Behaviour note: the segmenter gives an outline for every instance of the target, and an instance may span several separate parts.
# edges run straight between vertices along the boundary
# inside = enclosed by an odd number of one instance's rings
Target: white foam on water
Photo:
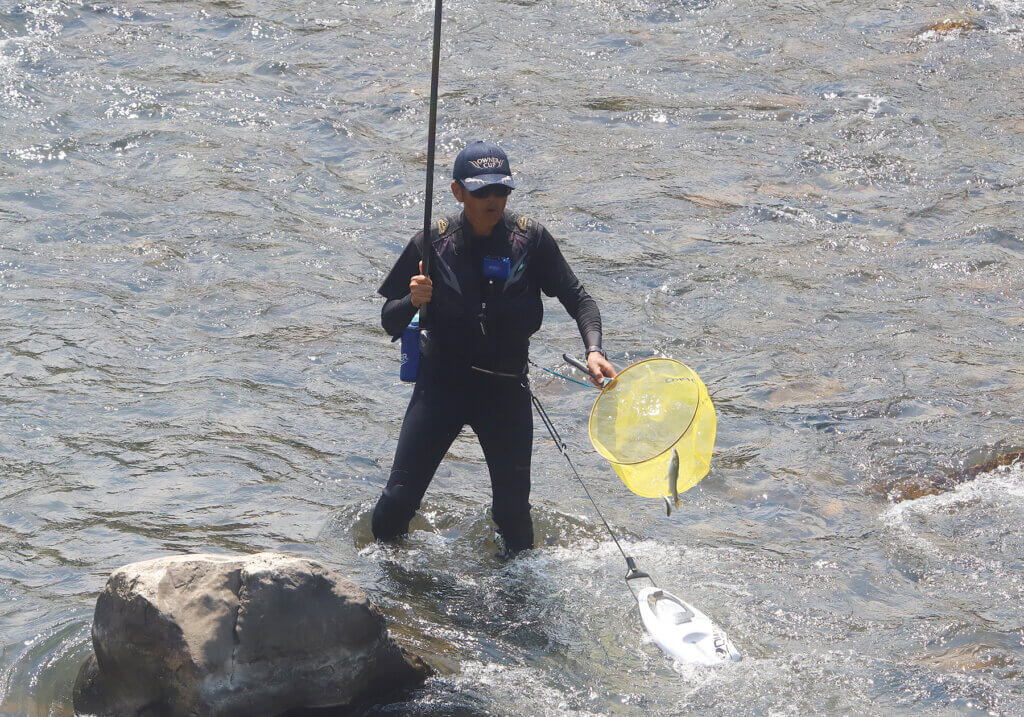
[[[1024,15],[1024,0],[990,0],[986,4],[995,9],[1007,15]]]
[[[938,515],[964,512],[979,506],[1005,507],[1010,506],[1024,506],[1024,464],[1012,464],[981,475],[957,486],[951,491],[896,503],[885,510],[880,516],[883,523],[901,533],[906,539],[917,547],[926,549],[932,552],[939,552],[930,540],[917,530],[915,524]]]
[[[0,67],[5,67],[14,64],[17,58],[12,55],[6,53],[6,51],[10,45],[12,49],[12,51],[17,43],[28,39],[27,37],[17,36],[16,37],[0,38]]]
[[[545,682],[543,672],[530,667],[472,661],[461,662],[461,673],[453,680],[457,684],[464,683],[472,689],[487,686],[489,692],[499,694],[513,704],[530,705],[530,713],[537,715],[559,715],[568,714],[598,717],[599,713],[579,709],[578,703],[591,695],[581,694],[575,697]]]
[[[857,94],[855,98],[865,104],[863,111],[870,119],[874,119],[884,104],[888,103],[889,99],[883,96],[868,94]]]
[[[990,0],[985,5],[996,11],[1001,16],[996,23],[986,23],[986,30],[994,34],[1018,37],[1024,23],[1024,0]]]
[[[982,502],[1003,504],[1007,498],[1024,500],[1024,464],[1012,464],[978,476],[974,479],[958,485],[951,491],[900,502],[888,508],[881,516],[889,525],[898,525],[904,522],[910,514],[930,513]]]

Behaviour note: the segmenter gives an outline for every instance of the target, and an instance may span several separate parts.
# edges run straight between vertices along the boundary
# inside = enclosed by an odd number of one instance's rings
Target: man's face
[[[499,192],[506,189],[500,185],[492,185],[479,190],[474,194],[456,181],[451,184],[452,191],[457,200],[463,204],[466,216],[476,234],[483,236],[489,235],[502,216],[507,202],[508,195],[500,196]],[[487,194],[481,198],[477,194]]]

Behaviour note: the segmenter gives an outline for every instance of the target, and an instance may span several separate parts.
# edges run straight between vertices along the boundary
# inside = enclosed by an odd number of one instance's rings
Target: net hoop
[[[624,466],[640,465],[664,455],[674,447],[693,425],[698,413],[699,399],[694,405],[693,412],[685,426],[673,440],[663,449],[658,453],[636,461],[625,461],[619,460],[614,456],[598,441],[594,437],[595,433],[593,429],[596,411],[601,400],[607,391],[613,390],[621,377],[633,369],[651,362],[669,362],[675,364],[691,374],[690,380],[696,379],[699,383],[700,379],[690,367],[675,359],[664,357],[653,357],[633,364],[617,374],[615,378],[604,387],[592,407],[588,423],[588,430],[592,443],[599,454],[611,463]]]

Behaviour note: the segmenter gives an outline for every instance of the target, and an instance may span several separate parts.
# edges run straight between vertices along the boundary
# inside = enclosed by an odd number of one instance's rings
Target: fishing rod
[[[433,191],[436,139],[436,124],[438,100],[439,64],[442,12],[442,0],[435,0],[434,16],[429,115],[428,130],[426,178],[425,187],[423,233],[422,274],[430,278],[432,248],[430,240],[431,231]],[[427,310],[427,303],[420,307],[420,326],[424,326]]]
[[[691,606],[657,587],[650,575],[639,570],[633,557],[626,554],[567,452],[567,447],[555,428],[544,408],[524,377],[523,384],[557,448],[561,452],[627,564],[626,586],[639,605],[642,619],[649,632],[661,648],[678,659],[714,664],[726,659],[741,659],[728,638],[701,613]],[[442,12],[442,0],[435,0],[429,113],[422,252],[422,274],[429,278],[432,261],[431,229],[439,78],[439,64]],[[584,363],[563,354],[564,359],[596,380],[595,376]],[[646,579],[653,585],[634,593],[631,580]],[[419,326],[426,326],[427,303],[419,308]],[[611,378],[600,381],[602,391],[614,385]],[[549,371],[573,382],[568,376]]]

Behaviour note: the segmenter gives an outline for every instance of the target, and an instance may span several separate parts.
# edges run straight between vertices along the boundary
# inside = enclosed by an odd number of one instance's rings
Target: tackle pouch
[[[403,331],[401,335],[401,355],[400,378],[402,382],[416,382],[420,360],[420,339],[421,329],[419,323],[419,313],[417,312],[409,324]]]

